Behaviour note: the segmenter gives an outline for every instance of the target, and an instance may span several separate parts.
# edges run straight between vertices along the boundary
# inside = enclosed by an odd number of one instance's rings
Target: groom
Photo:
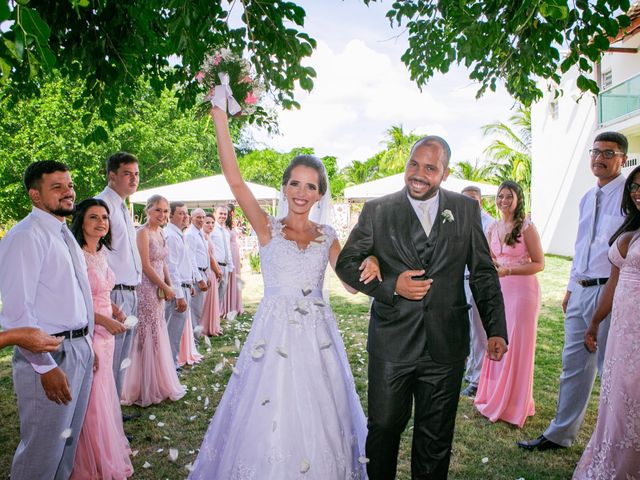
[[[338,259],[336,270],[340,278],[353,287],[374,298],[368,334],[369,367],[367,456],[369,460],[367,469],[370,480],[391,480],[395,478],[400,437],[410,419],[413,400],[416,404],[412,452],[412,479],[447,479],[457,405],[466,356],[469,352],[469,322],[464,287],[465,265],[470,271],[470,286],[488,338],[488,355],[491,360],[500,360],[506,351],[507,334],[501,289],[482,228],[478,203],[464,196],[441,189],[440,184],[449,174],[450,149],[444,138],[428,136],[419,140],[413,147],[405,168],[405,188],[398,192],[366,203],[358,221]],[[364,285],[359,279],[359,265],[369,254],[378,257],[383,280]]]

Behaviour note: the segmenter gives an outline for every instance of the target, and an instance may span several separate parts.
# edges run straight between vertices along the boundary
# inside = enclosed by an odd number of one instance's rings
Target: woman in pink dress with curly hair
[[[507,180],[500,185],[496,199],[496,204],[502,218],[491,226],[487,233],[491,252],[497,267],[504,300],[509,342],[509,349],[500,362],[484,360],[481,372],[475,404],[479,412],[493,422],[501,420],[521,428],[528,417],[535,414],[535,405],[533,397],[533,378],[538,316],[541,302],[540,289],[536,274],[544,269],[544,256],[539,235],[534,225],[526,217],[523,191],[517,183]]]
[[[175,295],[171,286],[166,260],[168,249],[161,227],[167,221],[169,209],[168,201],[160,195],[155,195],[149,198],[145,211],[147,215],[147,222],[137,231],[137,243],[142,263],[143,274],[141,283],[137,290],[139,302],[138,311],[139,321],[131,350],[131,362],[126,372],[121,396],[123,405],[137,404],[144,407],[162,402],[167,399],[178,400],[186,393],[178,378],[173,361],[165,317],[165,299],[172,299]]]
[[[84,253],[92,295],[95,318],[95,328],[93,338],[93,348],[98,360],[98,367],[94,374],[88,405],[78,445],[71,479],[93,479],[116,480],[124,479],[133,475],[133,468],[129,457],[132,453],[123,429],[120,405],[112,369],[114,346],[114,335],[125,331],[124,316],[117,306],[111,303],[110,293],[115,283],[115,275],[107,263],[106,250],[110,248],[109,213],[108,207],[104,201],[91,198],[81,202],[76,206],[71,229]]]

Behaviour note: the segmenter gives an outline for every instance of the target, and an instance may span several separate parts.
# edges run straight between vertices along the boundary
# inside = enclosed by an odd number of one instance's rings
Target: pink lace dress
[[[186,393],[179,381],[174,365],[165,318],[165,301],[158,298],[158,288],[143,272],[141,284],[137,289],[138,299],[138,323],[130,354],[131,363],[126,372],[121,396],[122,404],[127,405],[136,404],[144,407],[161,402],[166,399],[178,400]],[[168,250],[166,244],[149,235],[149,251],[150,261],[155,272],[162,277]]]
[[[114,337],[103,326],[95,325],[93,340],[93,348],[99,361],[99,368],[94,374],[89,401],[83,426],[81,431],[72,474],[72,479],[101,479],[110,480],[125,479],[133,474],[133,468],[129,458],[131,451],[123,429],[120,405],[111,366],[113,361]],[[85,256],[95,312],[111,318],[112,314],[110,293],[115,283],[115,275],[108,266],[105,248],[95,254],[85,252]]]
[[[238,240],[238,233],[235,229],[229,230],[230,236],[230,245],[232,257],[234,265],[234,270],[229,274],[229,278],[226,295],[225,295],[221,304],[221,316],[226,316],[229,312],[234,311],[238,314],[242,314],[244,310],[243,309],[241,290],[239,287],[238,280],[240,276],[240,256]]]
[[[485,356],[481,372],[475,404],[479,412],[493,422],[501,420],[521,428],[528,417],[535,414],[535,405],[533,397],[533,385],[534,363],[537,329],[537,323],[541,302],[540,288],[536,275],[512,275],[499,278],[504,300],[509,343],[508,351],[500,362],[492,361]],[[503,245],[500,240],[495,222],[488,231],[490,248],[499,265],[509,267],[531,262],[523,237],[513,246]],[[531,225],[528,220],[523,225],[523,232]]]
[[[573,479],[640,479],[640,377],[639,373],[640,357],[640,314],[638,310],[638,299],[640,295],[640,233],[632,240],[626,258],[622,257],[615,242],[609,250],[609,260],[621,270],[614,296],[610,327],[606,349],[601,385],[599,408],[596,428],[574,473]]]

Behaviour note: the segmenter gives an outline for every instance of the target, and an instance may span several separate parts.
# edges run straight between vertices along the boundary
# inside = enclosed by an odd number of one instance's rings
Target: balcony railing
[[[602,125],[610,123],[614,121],[640,113],[640,74],[639,74],[599,94],[599,124]]]

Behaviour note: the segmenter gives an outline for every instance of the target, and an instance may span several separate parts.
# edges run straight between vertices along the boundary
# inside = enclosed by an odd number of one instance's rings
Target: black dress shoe
[[[539,437],[533,440],[525,441],[520,441],[516,444],[521,448],[528,450],[538,450],[542,451],[547,450],[551,450],[567,448],[548,439],[544,435],[540,435]]]
[[[130,414],[122,414],[122,418],[123,422],[126,422],[134,419],[140,417],[140,413],[134,413]]]
[[[472,384],[469,384],[461,393],[461,395],[474,399],[476,395],[477,391],[477,386]]]

